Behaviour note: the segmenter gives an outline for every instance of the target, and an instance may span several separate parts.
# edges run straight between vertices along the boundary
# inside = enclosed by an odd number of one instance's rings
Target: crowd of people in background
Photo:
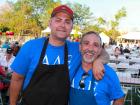
[[[11,41],[11,43],[7,38],[3,43],[1,40],[0,51],[0,87],[1,95],[3,100],[2,100],[4,105],[8,105],[9,101],[9,89],[10,81],[12,73],[11,67],[10,66],[13,62],[17,54],[20,49],[21,46],[18,41],[13,41],[15,42]]]
[[[138,55],[140,55],[140,43],[131,43],[127,42],[125,43],[113,42],[115,43],[111,43],[108,45],[104,44],[104,47],[106,50],[111,49],[112,51],[108,51],[109,53],[113,52],[113,54],[114,56],[123,55],[127,53],[127,54],[131,54],[134,53]]]
[[[0,50],[0,55],[1,53],[0,58],[0,90],[2,94],[3,100],[4,105],[8,105],[9,103],[9,90],[11,75],[12,71],[10,67],[10,66],[13,62],[16,56],[22,45],[18,42],[20,41],[13,41],[15,42],[11,41],[11,42],[8,40],[6,40],[2,43],[1,41]],[[116,44],[110,45],[112,44],[106,45],[104,42],[102,47],[106,49],[106,50],[110,47],[112,48],[113,54],[117,59],[120,56],[118,55],[123,55],[127,53],[128,54],[132,54],[134,52],[139,55],[140,55],[140,45],[138,44],[137,44],[130,45],[130,43],[126,44],[120,43],[121,44]],[[81,38],[80,37],[76,38],[73,38],[70,37],[66,39],[73,42],[80,42]]]

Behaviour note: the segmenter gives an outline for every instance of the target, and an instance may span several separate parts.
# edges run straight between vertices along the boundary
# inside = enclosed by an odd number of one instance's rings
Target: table
[[[136,71],[138,71],[138,69],[134,69],[136,70],[131,71],[133,70],[127,70],[123,71],[119,72],[121,71],[116,71],[117,74],[121,84],[123,88],[126,92],[126,96],[125,99],[126,99],[128,92],[129,90],[130,92],[130,99],[128,100],[128,99],[125,101],[128,101],[132,104],[129,105],[135,105],[133,103],[134,97],[133,96],[134,94],[133,89],[136,93],[137,89],[140,89],[140,78],[132,78],[131,74],[135,72]],[[137,94],[140,99],[140,94],[139,96],[140,93]]]

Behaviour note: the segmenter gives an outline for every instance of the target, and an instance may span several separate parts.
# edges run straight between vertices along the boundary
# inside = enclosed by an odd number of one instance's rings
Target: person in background
[[[116,47],[114,51],[114,55],[116,58],[117,60],[118,58],[118,57],[121,53],[120,49],[118,48],[120,47]]]
[[[128,53],[129,55],[130,51],[128,48],[127,49],[126,47],[123,51],[123,53]]]
[[[92,74],[92,64],[96,58],[100,55],[102,48],[102,42],[100,37],[99,34],[94,32],[95,31],[91,31],[84,34],[83,35],[81,39],[80,47],[80,51],[82,56],[82,62],[73,78],[70,91],[70,96],[69,105],[111,105],[111,101],[113,101],[113,105],[123,105],[124,101],[124,94],[120,85],[119,79],[118,79],[117,75],[113,69],[106,64],[104,65],[105,71],[105,73],[102,80],[96,80]]]
[[[14,42],[16,43],[11,44],[11,48],[13,49],[13,54],[16,58],[16,56],[20,49],[20,46],[18,41]]]
[[[13,55],[13,49],[11,48],[7,48],[5,54],[5,56],[1,57],[0,58],[0,88],[2,95],[4,105],[8,105],[9,101],[9,90],[8,90],[10,85],[10,81],[12,73],[11,67],[10,66],[13,62],[15,58]]]
[[[18,102],[18,98],[20,94],[21,90],[22,92],[22,100],[18,103],[25,105],[68,105],[68,101],[69,93],[70,83],[75,73],[77,68],[81,61],[80,59],[79,44],[78,42],[71,42],[66,40],[66,39],[70,34],[71,31],[73,27],[73,18],[74,20],[73,12],[68,6],[64,5],[61,5],[57,7],[52,11],[51,18],[49,24],[50,30],[51,28],[51,33],[49,37],[47,38],[45,37],[29,41],[23,45],[16,57],[11,67],[14,72],[13,73],[11,81],[10,90],[10,105],[16,105]],[[95,70],[94,74],[97,79],[101,79],[103,75],[103,62],[108,61],[108,54],[104,51],[102,51],[102,56],[99,57],[93,64]]]
[[[11,73],[12,72],[11,67],[10,67],[13,62],[15,58],[13,55],[13,49],[11,48],[7,48],[6,51],[5,56],[1,57],[0,60],[0,66],[2,66],[4,71],[7,73]]]
[[[121,42],[119,45],[119,50],[120,48],[121,55],[123,55],[123,44]]]
[[[2,48],[9,48],[10,46],[10,45],[9,41],[5,41],[2,45]]]

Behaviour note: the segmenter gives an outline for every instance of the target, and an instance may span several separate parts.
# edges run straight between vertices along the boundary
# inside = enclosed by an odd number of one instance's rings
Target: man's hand
[[[119,98],[121,99],[114,100],[113,105],[124,105],[124,98]]]
[[[93,63],[93,70],[92,68],[93,74],[95,79],[98,80],[102,79],[104,75],[104,68],[103,63],[99,60],[101,59],[96,59]]]
[[[104,50],[106,49],[102,49],[101,52],[100,56],[96,59],[95,60],[93,63],[93,74],[96,80],[99,80],[103,78],[104,74],[104,68],[103,64],[105,64],[109,62],[109,54]]]

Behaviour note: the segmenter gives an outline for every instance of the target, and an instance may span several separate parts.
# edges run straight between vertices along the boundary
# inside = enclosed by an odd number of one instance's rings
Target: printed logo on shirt
[[[60,56],[58,55],[54,60],[52,64],[54,65],[57,64],[62,64],[62,62]],[[44,64],[48,65],[52,63],[49,62],[48,56],[46,54],[43,60],[43,64]],[[70,64],[72,59],[72,55],[68,55],[68,64]],[[63,60],[63,62],[64,62],[64,61]],[[69,66],[69,68],[70,68],[70,67]]]
[[[94,96],[96,96],[97,95],[96,88],[98,84],[98,82],[96,80],[94,83],[94,90],[93,88],[94,92]]]

